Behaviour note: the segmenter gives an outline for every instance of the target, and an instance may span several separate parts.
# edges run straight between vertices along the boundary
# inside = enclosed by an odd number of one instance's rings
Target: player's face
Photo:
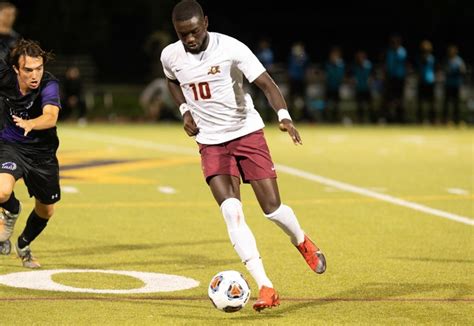
[[[44,71],[43,61],[43,57],[31,57],[26,55],[22,55],[19,59],[18,67],[14,67],[15,71],[17,74],[18,82],[21,90],[26,91],[36,89],[39,87]]]
[[[194,53],[198,53],[205,50],[207,46],[208,42],[207,34],[208,22],[207,17],[201,18],[195,16],[188,20],[184,21],[174,21],[173,23],[177,34],[179,38],[182,42],[185,48],[189,52]]]

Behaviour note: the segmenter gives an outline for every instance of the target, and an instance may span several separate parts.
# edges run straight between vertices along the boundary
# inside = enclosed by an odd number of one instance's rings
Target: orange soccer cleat
[[[259,296],[252,308],[258,312],[259,312],[264,309],[278,306],[280,303],[279,295],[277,293],[275,289],[264,286],[262,286],[262,287],[259,291]]]
[[[312,242],[310,238],[305,235],[304,240],[301,244],[297,245],[296,247],[302,255],[311,269],[317,273],[320,274],[324,273],[326,269],[326,260],[324,255],[316,245]]]

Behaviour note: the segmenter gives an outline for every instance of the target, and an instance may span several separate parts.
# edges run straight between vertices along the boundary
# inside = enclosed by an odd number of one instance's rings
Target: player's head
[[[12,27],[14,23],[16,18],[17,12],[16,6],[11,3],[7,2],[0,2],[0,27],[8,28]]]
[[[51,54],[43,50],[36,41],[21,39],[12,50],[10,54],[10,61],[17,76],[20,88],[35,89],[39,87],[44,71],[44,65],[52,56]]]
[[[202,8],[198,2],[194,0],[184,0],[175,5],[172,14],[172,19],[174,27],[179,38],[188,52],[194,53],[198,53],[206,49],[208,41],[208,35],[207,31],[208,25],[208,21],[207,16],[204,15]]]

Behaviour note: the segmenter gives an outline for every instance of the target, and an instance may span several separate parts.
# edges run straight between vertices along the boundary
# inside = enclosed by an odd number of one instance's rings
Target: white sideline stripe
[[[429,214],[469,225],[474,225],[474,220],[470,218],[435,209],[422,205],[384,194],[381,194],[367,189],[327,178],[280,164],[276,164],[277,169],[282,172],[316,182],[329,186],[351,192],[385,201],[397,205],[409,208]],[[154,150],[183,154],[198,154],[197,150],[186,147],[156,143],[151,141],[147,141],[124,137],[107,135],[99,133],[71,130],[63,127],[60,132],[74,137],[78,137],[83,140],[88,140],[119,145],[126,145],[146,148]]]
[[[470,218],[447,212],[425,206],[388,195],[379,193],[360,187],[334,180],[317,175],[294,168],[279,164],[276,164],[277,171],[300,177],[308,180],[313,181],[332,187],[374,198],[394,204],[437,216],[443,218],[469,225],[474,225],[474,220]]]
[[[190,155],[191,154],[197,155],[199,150],[186,147],[165,144],[161,144],[151,141],[142,140],[125,137],[107,135],[102,133],[88,132],[83,131],[85,130],[77,131],[73,130],[62,127],[60,133],[66,135],[80,138],[82,140],[94,141],[99,142],[118,145],[125,145],[135,147],[140,147],[159,151]]]

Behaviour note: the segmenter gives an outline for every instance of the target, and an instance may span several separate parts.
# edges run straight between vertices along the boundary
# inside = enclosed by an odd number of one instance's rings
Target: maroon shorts
[[[272,178],[276,178],[276,173],[264,135],[263,130],[259,130],[244,136],[221,144],[207,145],[198,143],[201,156],[201,163],[203,172],[207,182],[214,176],[219,175],[230,175],[238,177],[241,176],[244,183],[248,183],[253,180],[258,180]]]

